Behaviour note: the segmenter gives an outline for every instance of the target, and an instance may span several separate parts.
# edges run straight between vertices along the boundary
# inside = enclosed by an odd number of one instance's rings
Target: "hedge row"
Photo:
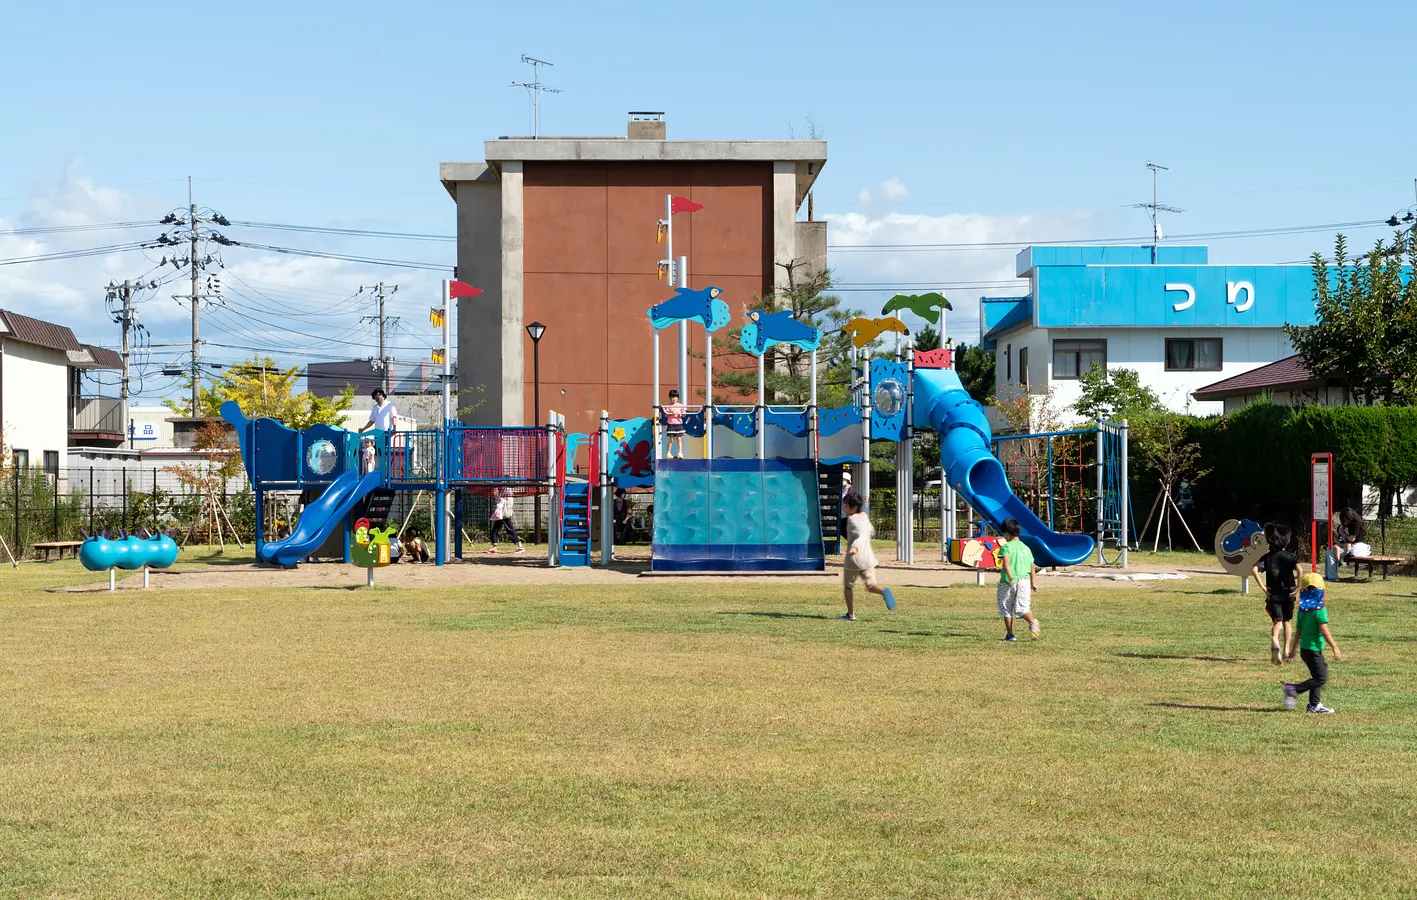
[[[1192,487],[1197,524],[1206,530],[1233,516],[1304,523],[1310,515],[1310,462],[1312,453],[1327,452],[1334,454],[1334,503],[1339,507],[1361,503],[1363,484],[1393,490],[1417,483],[1417,407],[1291,407],[1259,402],[1226,416],[1190,420],[1188,439],[1201,447],[1200,466],[1211,470]],[[1133,481],[1137,502],[1149,504],[1155,495],[1155,475],[1147,460],[1137,459]],[[1373,513],[1390,514],[1387,507]]]

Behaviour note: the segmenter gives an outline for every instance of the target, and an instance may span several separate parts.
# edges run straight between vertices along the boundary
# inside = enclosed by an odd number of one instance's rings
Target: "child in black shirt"
[[[1270,552],[1264,556],[1256,568],[1257,574],[1262,574],[1266,594],[1265,607],[1271,619],[1271,657],[1273,665],[1280,665],[1283,661],[1284,649],[1288,644],[1292,633],[1295,602],[1300,574],[1297,557],[1290,547],[1292,532],[1287,526],[1276,526]]]

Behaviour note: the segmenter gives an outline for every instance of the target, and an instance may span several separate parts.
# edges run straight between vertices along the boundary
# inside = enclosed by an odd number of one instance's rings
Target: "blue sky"
[[[436,181],[439,161],[480,159],[483,139],[528,131],[526,94],[507,85],[530,75],[520,53],[552,60],[544,80],[564,90],[542,104],[543,134],[618,134],[629,109],[666,109],[671,138],[780,138],[804,133],[809,115],[828,141],[830,160],[816,189],[816,210],[830,218],[833,244],[1039,240],[1145,235],[1144,214],[1124,205],[1151,198],[1147,159],[1165,164],[1161,198],[1188,210],[1165,221],[1172,235],[1381,220],[1413,203],[1414,139],[1408,45],[1417,17],[1411,4],[1380,2],[1346,13],[1315,3],[1191,3],[1182,8],[1118,3],[1058,4],[683,4],[543,2],[530,7],[414,1],[395,4],[242,3],[195,10],[155,4],[30,3],[4,13],[0,84],[0,229],[154,219],[186,200],[186,175],[194,175],[198,202],[233,219],[451,234],[454,206]],[[239,304],[212,319],[213,342],[277,347],[282,362],[303,362],[310,349],[354,357],[373,354],[354,289],[377,280],[400,283],[401,353],[431,338],[419,324],[436,293],[436,273],[300,259],[234,248],[223,252]],[[156,262],[129,255],[0,267],[0,306],[68,322],[85,339],[113,346],[118,331],[102,314],[102,285],[147,271]],[[952,333],[970,339],[978,294],[1008,294],[1013,253],[880,253],[834,254],[832,266],[843,283],[998,283],[987,290],[956,290]],[[451,262],[453,245],[230,230],[230,237],[388,258]],[[1215,262],[1280,262],[1331,247],[1331,234],[1303,234],[1210,242]],[[103,232],[0,238],[0,259],[108,244],[139,236]],[[168,290],[146,299],[142,315],[159,343],[182,339],[186,314]],[[879,294],[853,290],[844,295],[864,307],[880,301]],[[256,322],[285,323],[281,310],[294,313],[293,335]],[[212,347],[207,358],[239,360],[242,350]],[[1351,231],[1365,245],[1385,229]],[[160,393],[170,382],[153,377],[144,389]]]

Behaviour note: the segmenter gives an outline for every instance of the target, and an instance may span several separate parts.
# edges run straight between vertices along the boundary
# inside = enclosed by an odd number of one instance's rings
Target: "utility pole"
[[[381,372],[380,379],[381,388],[387,395],[391,393],[391,359],[386,352],[386,330],[388,326],[398,324],[399,317],[385,315],[385,297],[397,292],[399,285],[393,285],[386,291],[384,283],[381,281],[369,289],[374,293],[377,306],[377,315],[362,317],[361,321],[371,321],[376,324],[378,337],[378,356],[370,362]]]
[[[192,179],[189,175],[189,210],[190,242],[191,298],[192,333],[192,378],[190,415],[194,418],[199,415],[200,383],[200,343],[199,320],[200,299],[199,293],[198,234],[198,221],[197,210],[192,195]]]
[[[131,330],[134,320],[130,281],[125,279],[122,296],[123,303],[121,316],[122,342],[121,358],[122,362],[120,390],[120,407],[122,416],[127,420],[129,404],[129,383],[131,346],[130,341]],[[128,427],[130,449],[132,449],[133,435],[130,427]]]

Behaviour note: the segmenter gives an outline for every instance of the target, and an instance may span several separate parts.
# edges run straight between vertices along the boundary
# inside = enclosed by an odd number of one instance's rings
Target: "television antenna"
[[[1163,230],[1160,223],[1158,213],[1165,212],[1178,214],[1183,213],[1183,209],[1158,202],[1158,177],[1159,171],[1169,171],[1168,167],[1149,161],[1144,165],[1153,173],[1153,200],[1149,203],[1130,204],[1128,208],[1138,208],[1147,210],[1152,224],[1153,250],[1153,264],[1156,260],[1156,248],[1160,241],[1164,239]]]
[[[539,137],[539,105],[542,93],[561,93],[561,90],[544,85],[540,78],[540,67],[554,64],[522,53],[520,61],[533,67],[533,80],[529,82],[512,82],[510,86],[515,87],[521,87],[527,90],[530,103],[531,130],[533,139]]]

